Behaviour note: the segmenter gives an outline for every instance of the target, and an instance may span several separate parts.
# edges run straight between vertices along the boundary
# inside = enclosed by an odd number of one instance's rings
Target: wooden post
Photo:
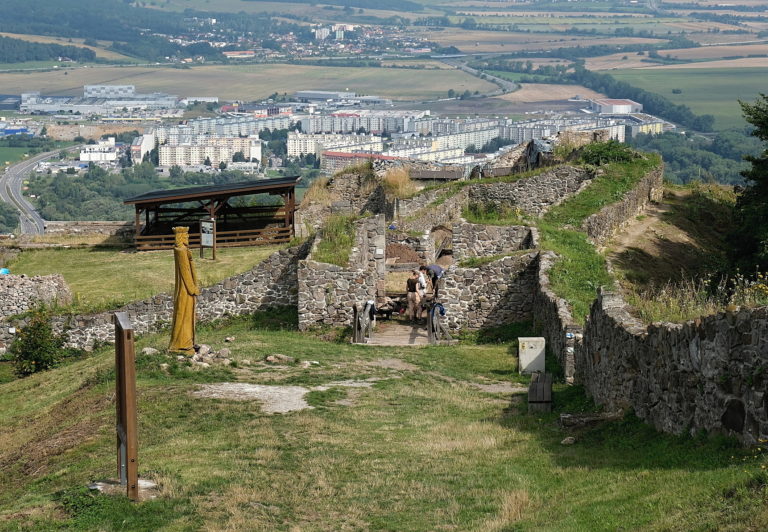
[[[138,464],[137,455],[138,449],[137,430],[136,383],[135,364],[134,331],[127,312],[117,312],[114,315],[115,333],[116,391],[116,422],[118,475],[121,485],[126,485],[126,494],[133,501],[139,501],[138,476]]]
[[[361,343],[360,339],[359,328],[360,330],[359,321],[360,318],[359,313],[359,309],[357,304],[353,304],[353,334],[352,343]]]

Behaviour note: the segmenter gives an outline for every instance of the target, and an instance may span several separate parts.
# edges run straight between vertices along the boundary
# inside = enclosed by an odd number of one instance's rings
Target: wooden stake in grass
[[[139,500],[138,481],[138,459],[136,385],[134,335],[134,330],[127,313],[119,312],[114,314],[115,332],[116,395],[116,409],[117,455],[118,473],[121,486],[125,484],[128,498],[135,501]]]

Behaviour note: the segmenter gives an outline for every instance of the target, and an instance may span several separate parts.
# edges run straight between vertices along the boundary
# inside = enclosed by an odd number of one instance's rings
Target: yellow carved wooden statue
[[[174,227],[175,241],[174,252],[175,270],[174,310],[173,315],[172,330],[169,350],[190,353],[194,352],[195,334],[195,317],[196,296],[199,295],[198,281],[189,246],[189,227]]]

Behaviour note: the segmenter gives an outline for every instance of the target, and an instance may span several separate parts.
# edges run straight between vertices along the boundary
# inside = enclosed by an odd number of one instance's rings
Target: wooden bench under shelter
[[[190,243],[191,248],[200,247],[200,220],[216,219],[216,247],[238,247],[288,242],[294,235],[295,188],[301,177],[293,176],[273,179],[260,179],[244,182],[153,191],[125,200],[125,204],[135,205],[135,244],[138,251],[148,250],[171,249],[174,244],[173,226],[189,226]],[[242,201],[237,204],[229,201],[234,198],[262,194],[282,197],[282,204],[268,205]]]

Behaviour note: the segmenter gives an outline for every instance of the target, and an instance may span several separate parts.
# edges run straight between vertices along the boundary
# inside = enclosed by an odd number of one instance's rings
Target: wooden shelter
[[[200,220],[216,219],[216,247],[239,247],[286,242],[294,236],[295,187],[302,177],[293,177],[262,179],[238,183],[154,191],[125,200],[125,204],[135,205],[135,242],[137,250],[171,249],[174,244],[173,226],[189,226],[190,247],[200,247]],[[234,205],[229,201],[235,197],[265,194],[282,197],[282,205],[268,205],[250,204]]]

